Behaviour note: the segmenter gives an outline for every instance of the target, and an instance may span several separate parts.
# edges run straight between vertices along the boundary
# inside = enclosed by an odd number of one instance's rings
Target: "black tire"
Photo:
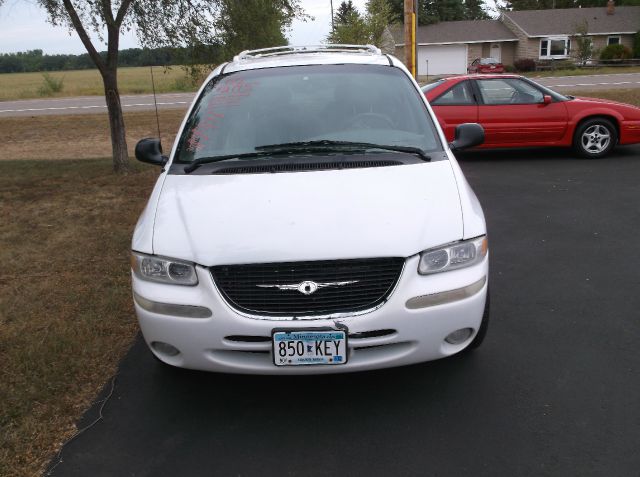
[[[617,129],[611,121],[605,118],[597,118],[587,119],[578,126],[574,134],[573,147],[576,153],[582,157],[596,159],[604,157],[610,153],[618,141]]]
[[[490,293],[488,288],[487,291],[487,295],[482,319],[480,327],[476,335],[472,341],[464,351],[471,351],[479,347],[483,342],[485,338],[488,328],[489,324],[490,310]]]

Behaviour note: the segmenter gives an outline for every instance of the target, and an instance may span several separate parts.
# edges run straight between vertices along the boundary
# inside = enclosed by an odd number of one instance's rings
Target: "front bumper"
[[[132,274],[134,294],[155,302],[205,307],[212,311],[212,316],[205,318],[188,318],[150,312],[143,308],[134,300],[136,311],[144,339],[158,358],[171,365],[192,369],[243,374],[316,374],[360,371],[406,365],[443,358],[461,351],[473,340],[482,320],[487,292],[488,253],[483,262],[469,268],[423,276],[417,273],[418,255],[407,259],[403,272],[394,291],[382,306],[368,313],[334,319],[302,319],[298,320],[256,319],[239,314],[223,300],[207,268],[197,267],[199,283],[196,287],[168,285],[144,281]],[[349,360],[345,365],[277,367],[273,364],[270,339],[273,328],[307,329],[346,326],[349,331]],[[407,308],[407,301],[415,297],[440,293],[467,287],[472,284],[480,284],[471,296],[437,305],[414,309]],[[474,333],[465,342],[453,345],[444,340],[448,334],[462,328],[472,328]],[[167,343],[180,350],[179,354],[172,356],[160,353],[150,345],[155,342]]]

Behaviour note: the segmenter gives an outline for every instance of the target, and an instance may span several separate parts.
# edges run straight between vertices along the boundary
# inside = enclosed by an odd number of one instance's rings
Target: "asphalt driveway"
[[[640,232],[640,146],[620,148],[612,158],[595,161],[577,159],[560,150],[466,153],[461,164],[485,208],[490,233],[491,263],[492,322],[484,346],[470,355],[410,367],[360,374],[319,377],[260,377],[221,375],[166,369],[156,363],[139,338],[120,366],[112,394],[102,411],[105,418],[66,446],[53,476],[262,476],[266,475],[577,476],[637,476],[640,468],[640,255],[637,243]],[[100,402],[82,420],[81,427],[96,418]],[[108,383],[101,399],[111,391]]]

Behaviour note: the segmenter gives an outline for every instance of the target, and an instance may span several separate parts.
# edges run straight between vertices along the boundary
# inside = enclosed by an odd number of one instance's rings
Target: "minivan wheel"
[[[610,120],[603,118],[594,118],[585,121],[577,128],[574,135],[573,146],[576,153],[583,157],[590,158],[601,158],[607,155],[617,143],[617,130]]]

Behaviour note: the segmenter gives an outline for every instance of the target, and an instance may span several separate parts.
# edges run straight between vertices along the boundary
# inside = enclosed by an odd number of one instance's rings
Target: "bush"
[[[63,90],[64,84],[64,77],[57,79],[53,77],[47,73],[43,73],[43,83],[37,92],[42,96],[50,96],[54,94]]]
[[[510,73],[514,73],[518,71],[514,65],[504,65],[505,72]]]
[[[514,67],[520,72],[525,72],[534,71],[535,69],[535,61],[532,59],[526,58],[522,58],[514,61]]]
[[[600,59],[603,60],[628,59],[632,57],[631,52],[629,48],[623,45],[619,44],[612,44],[614,45],[609,45],[602,50],[600,54]]]
[[[575,63],[574,60],[553,60],[551,65],[552,69],[559,70],[574,70],[577,68]]]
[[[640,58],[640,31],[638,31],[635,35],[634,40],[633,58]]]

